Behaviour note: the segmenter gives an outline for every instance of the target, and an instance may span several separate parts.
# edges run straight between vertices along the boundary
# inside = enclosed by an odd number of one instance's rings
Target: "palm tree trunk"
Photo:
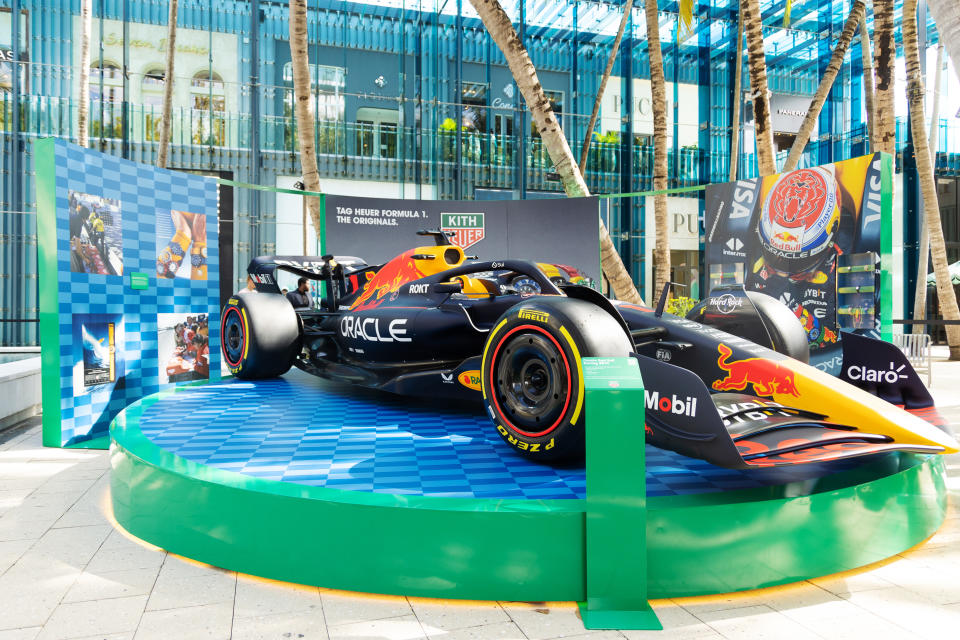
[[[579,163],[581,175],[585,176],[588,153],[595,125],[605,88],[612,71],[626,25],[631,15],[633,0],[627,0],[623,10],[623,15],[619,25],[618,31],[611,49],[607,64],[600,82],[590,118],[586,130]]]
[[[929,145],[926,137],[924,109],[924,88],[920,68],[920,56],[917,33],[917,0],[904,0],[903,11],[903,37],[910,108],[910,118],[915,148],[915,155],[923,200],[924,217],[928,226],[933,266],[941,312],[945,320],[960,321],[960,311],[949,273],[935,180]],[[960,359],[960,325],[945,325],[951,360]]]
[[[762,28],[762,17],[758,0],[744,0],[741,5],[746,36],[748,55],[748,66],[750,77],[754,115],[754,122],[756,141],[756,151],[759,175],[763,177],[777,173],[772,127],[770,116],[770,106]]]
[[[925,216],[921,219],[920,242],[915,291],[915,302],[913,316],[913,320],[920,320],[925,318],[929,253],[929,235]],[[933,98],[932,113],[929,131],[929,142],[932,164],[936,167],[937,150],[939,141],[939,112],[942,82],[942,72],[944,65],[944,44],[942,39],[938,47],[934,82],[933,87]],[[913,333],[920,334],[925,333],[926,325],[914,324]]]
[[[178,0],[169,0],[168,29],[166,45],[166,65],[164,79],[164,90],[160,128],[160,137],[157,161],[157,166],[162,168],[167,167],[170,137],[171,139],[172,98],[174,86],[174,64],[176,48],[175,43],[176,39],[177,27]]]
[[[960,79],[960,3],[956,0],[927,0],[927,5],[937,27],[940,42],[945,44],[950,59],[953,63],[955,72]]]
[[[730,151],[730,164],[729,181],[734,182],[737,178],[739,158],[740,118],[742,95],[742,67],[744,31],[742,4],[738,10],[738,23],[734,85],[734,91]]]
[[[874,130],[876,114],[874,75],[873,65],[869,34],[866,21],[866,11],[860,20],[860,30],[863,76],[863,88],[867,117],[867,126],[870,144],[869,148],[872,153],[875,149],[876,141]]]
[[[783,168],[784,172],[793,171],[797,166],[802,156],[803,152],[831,89],[835,79],[841,68],[849,45],[865,12],[865,3],[861,0],[857,0],[852,7],[843,29],[809,108],[796,136],[787,159]]]
[[[895,155],[894,67],[896,54],[896,47],[894,29],[894,0],[874,0],[874,47],[876,82],[876,108],[874,126],[875,144],[871,149]]]
[[[301,168],[304,186],[307,191],[320,192],[320,186],[317,164],[315,131],[308,45],[307,0],[289,0],[289,38],[291,53],[291,61],[294,89],[294,103]],[[307,197],[308,210],[318,238],[321,234],[320,203],[316,196]]]
[[[88,147],[89,93],[90,69],[90,45],[92,30],[92,0],[81,0],[81,35],[79,79],[78,114],[78,132],[77,139],[79,146]],[[101,59],[100,66],[102,74],[103,61]]]
[[[501,50],[541,136],[543,143],[568,196],[573,197],[589,196],[590,193],[555,115],[539,81],[536,70],[510,19],[497,0],[470,0],[491,37]],[[605,226],[600,221],[601,261],[602,269],[618,299],[642,304],[642,299],[615,249]]]
[[[651,107],[654,117],[653,129],[654,143],[653,186],[655,191],[665,190],[668,186],[667,131],[667,116],[665,79],[659,29],[658,0],[645,0],[648,51],[650,64],[652,103]],[[669,241],[667,195],[660,193],[654,196],[655,231],[656,241],[653,253],[654,271],[654,294],[658,295],[666,283],[670,281],[671,269],[671,261]]]

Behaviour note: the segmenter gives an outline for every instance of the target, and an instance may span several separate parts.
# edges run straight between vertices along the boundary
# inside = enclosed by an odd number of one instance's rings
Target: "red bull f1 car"
[[[646,399],[645,426],[648,443],[729,468],[755,468],[830,462],[892,451],[951,454],[959,449],[936,410],[932,398],[902,353],[891,344],[852,334],[843,336],[843,375],[841,380],[805,363],[809,353],[805,334],[792,311],[771,297],[737,288],[714,292],[684,319],[648,307],[611,301],[593,289],[548,276],[537,263],[520,260],[482,261],[470,258],[441,231],[423,231],[436,245],[412,248],[382,265],[369,265],[356,257],[259,257],[247,269],[256,289],[232,296],[222,313],[221,338],[225,360],[234,376],[249,379],[282,375],[292,366],[324,378],[405,395],[429,396],[437,401],[481,401],[497,433],[519,453],[541,461],[557,461],[583,455],[585,423],[583,357],[635,357],[644,380]],[[294,309],[276,285],[278,268],[318,281],[323,292],[312,308]]]

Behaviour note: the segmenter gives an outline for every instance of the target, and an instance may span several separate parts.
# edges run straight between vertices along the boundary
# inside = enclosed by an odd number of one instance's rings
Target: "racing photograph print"
[[[170,209],[158,209],[156,221],[157,255],[156,270],[158,279],[172,279],[207,280],[207,248],[206,215]]]
[[[80,273],[123,276],[121,213],[120,201],[75,191],[69,191],[69,219],[71,272]]]
[[[158,338],[159,384],[163,384],[209,379],[209,369],[208,316],[204,313],[196,312],[157,314]]]

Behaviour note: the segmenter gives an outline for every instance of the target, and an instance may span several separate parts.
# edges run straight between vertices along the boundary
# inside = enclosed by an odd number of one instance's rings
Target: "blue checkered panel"
[[[150,167],[57,140],[55,146],[59,340],[60,344],[61,438],[63,446],[76,445],[105,436],[111,419],[129,403],[160,390],[160,356],[158,352],[158,314],[209,315],[209,376],[219,380],[220,362],[219,335],[219,266],[217,224],[218,189],[215,179]],[[77,271],[71,264],[70,194],[108,199],[119,206],[119,215],[114,208],[106,234],[112,253],[118,247],[122,262],[122,276]],[[207,280],[183,278],[169,279],[157,278],[157,216],[172,209],[206,216]],[[84,379],[84,347],[77,343],[84,322],[95,328],[109,322],[115,323],[115,379],[101,384],[88,384]],[[147,273],[150,282],[147,290],[134,290],[130,283],[130,273]]]
[[[480,406],[439,408],[433,403],[329,383],[295,370],[280,379],[253,382],[233,381],[186,387],[147,408],[139,421],[143,433],[156,445],[179,456],[198,463],[254,477],[345,490],[444,497],[544,499],[585,498],[585,471],[583,466],[556,467],[530,462],[502,441]],[[765,484],[754,474],[722,468],[647,446],[647,492],[651,496],[703,493],[755,487]]]

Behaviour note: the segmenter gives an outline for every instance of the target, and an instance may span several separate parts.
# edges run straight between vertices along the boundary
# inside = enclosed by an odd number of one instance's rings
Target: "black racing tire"
[[[624,357],[630,354],[632,345],[618,322],[605,310],[587,301],[557,296],[530,298],[512,307],[500,317],[488,335],[482,358],[481,387],[487,411],[501,437],[510,445],[532,460],[555,462],[581,457],[584,451],[585,395],[582,367],[582,357]]]
[[[301,349],[302,339],[299,319],[291,304],[284,296],[259,292],[241,292],[230,298],[224,308],[221,318],[221,347],[225,362],[233,375],[242,379],[259,379],[280,376],[289,370]]]

